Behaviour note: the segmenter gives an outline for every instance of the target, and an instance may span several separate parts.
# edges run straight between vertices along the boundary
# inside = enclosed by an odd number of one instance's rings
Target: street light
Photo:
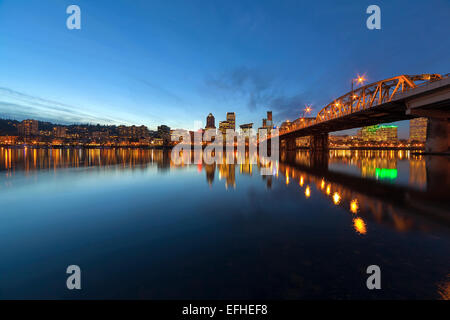
[[[358,75],[356,79],[353,79],[352,77],[351,84],[351,98],[352,96],[351,103],[351,114],[353,111],[353,100],[355,100],[358,96],[354,94],[354,84],[356,80],[357,84],[363,84],[366,80],[363,74],[363,76]]]
[[[311,105],[305,105],[305,108],[302,113],[301,120],[303,123],[305,116],[305,114],[307,114],[311,112],[312,110],[312,109]]]
[[[363,76],[358,75],[356,79],[352,79],[351,82],[351,87],[352,95],[353,97],[353,93],[354,89],[353,89],[355,81],[358,83],[356,84],[363,84],[366,80],[363,74]]]

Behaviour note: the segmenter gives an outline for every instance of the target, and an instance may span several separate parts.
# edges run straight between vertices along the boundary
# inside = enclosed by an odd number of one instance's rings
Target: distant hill
[[[12,135],[16,135],[18,134],[17,130],[17,126],[20,122],[16,120],[2,119],[0,119],[0,136]]]

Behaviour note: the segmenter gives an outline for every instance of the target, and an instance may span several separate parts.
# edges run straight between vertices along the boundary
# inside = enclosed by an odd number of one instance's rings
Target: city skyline
[[[429,5],[420,3],[380,1],[383,9],[383,25],[391,31],[374,33],[365,27],[365,3],[350,3],[333,7],[333,11],[325,10],[329,3],[309,4],[287,2],[280,6],[272,2],[230,4],[197,2],[180,2],[175,11],[167,4],[136,1],[132,4],[122,2],[78,1],[83,17],[82,30],[70,31],[65,26],[67,1],[30,1],[25,12],[15,1],[2,1],[0,28],[12,31],[0,39],[0,44],[9,50],[0,51],[0,66],[4,71],[0,76],[0,114],[5,118],[25,119],[32,118],[63,123],[86,123],[142,125],[152,128],[164,123],[174,128],[194,129],[194,121],[201,121],[204,128],[205,114],[212,112],[219,120],[230,110],[237,112],[236,125],[260,122],[254,115],[273,109],[275,125],[298,118],[305,104],[312,105],[314,115],[329,102],[350,90],[350,80],[358,74],[365,74],[369,83],[397,74],[446,73],[450,68],[447,56],[450,50],[448,42],[440,41],[450,24],[444,19],[445,5],[443,1],[433,1],[438,10],[431,10]],[[429,33],[407,23],[411,16],[432,22],[433,33]],[[415,56],[404,55],[403,51],[419,40],[422,45],[415,48]],[[407,138],[408,124],[402,121],[399,125],[399,137]],[[293,22],[303,20],[301,27]],[[34,56],[26,55],[31,50]]]

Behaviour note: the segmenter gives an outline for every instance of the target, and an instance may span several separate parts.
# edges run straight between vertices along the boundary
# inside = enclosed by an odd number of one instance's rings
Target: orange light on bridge
[[[326,193],[328,196],[331,192],[331,185],[329,184],[326,189]]]
[[[312,111],[312,107],[310,105],[306,105],[305,110],[306,113],[310,113]]]
[[[302,188],[304,184],[304,180],[303,176],[301,176],[299,182],[299,184]]]
[[[321,189],[324,189],[325,187],[325,182],[322,178],[321,185]]]
[[[305,194],[306,198],[309,198],[311,194],[311,191],[309,185],[308,185],[305,190]]]

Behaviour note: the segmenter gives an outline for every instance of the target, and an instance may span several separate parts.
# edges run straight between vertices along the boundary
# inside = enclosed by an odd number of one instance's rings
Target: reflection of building
[[[207,181],[210,186],[212,185],[214,180],[215,174],[216,165],[214,164],[207,164],[203,165],[205,166],[206,177]]]
[[[18,124],[18,131],[20,136],[34,136],[38,135],[39,131],[38,130],[38,121],[36,120],[25,120]]]
[[[418,118],[410,120],[410,126],[409,141],[425,142],[426,140],[427,124],[427,118]]]
[[[426,185],[426,164],[424,159],[422,158],[418,158],[420,159],[410,159],[409,164],[409,180],[411,184],[416,185],[421,187],[425,187]]]
[[[215,119],[211,112],[207,117],[206,122],[206,127],[204,128],[209,129],[216,129],[215,124]]]
[[[220,179],[224,178],[226,179],[226,183],[225,184],[227,188],[231,185],[231,186],[235,187],[236,186],[235,181],[235,165],[233,164],[220,164],[219,167],[219,177]]]

